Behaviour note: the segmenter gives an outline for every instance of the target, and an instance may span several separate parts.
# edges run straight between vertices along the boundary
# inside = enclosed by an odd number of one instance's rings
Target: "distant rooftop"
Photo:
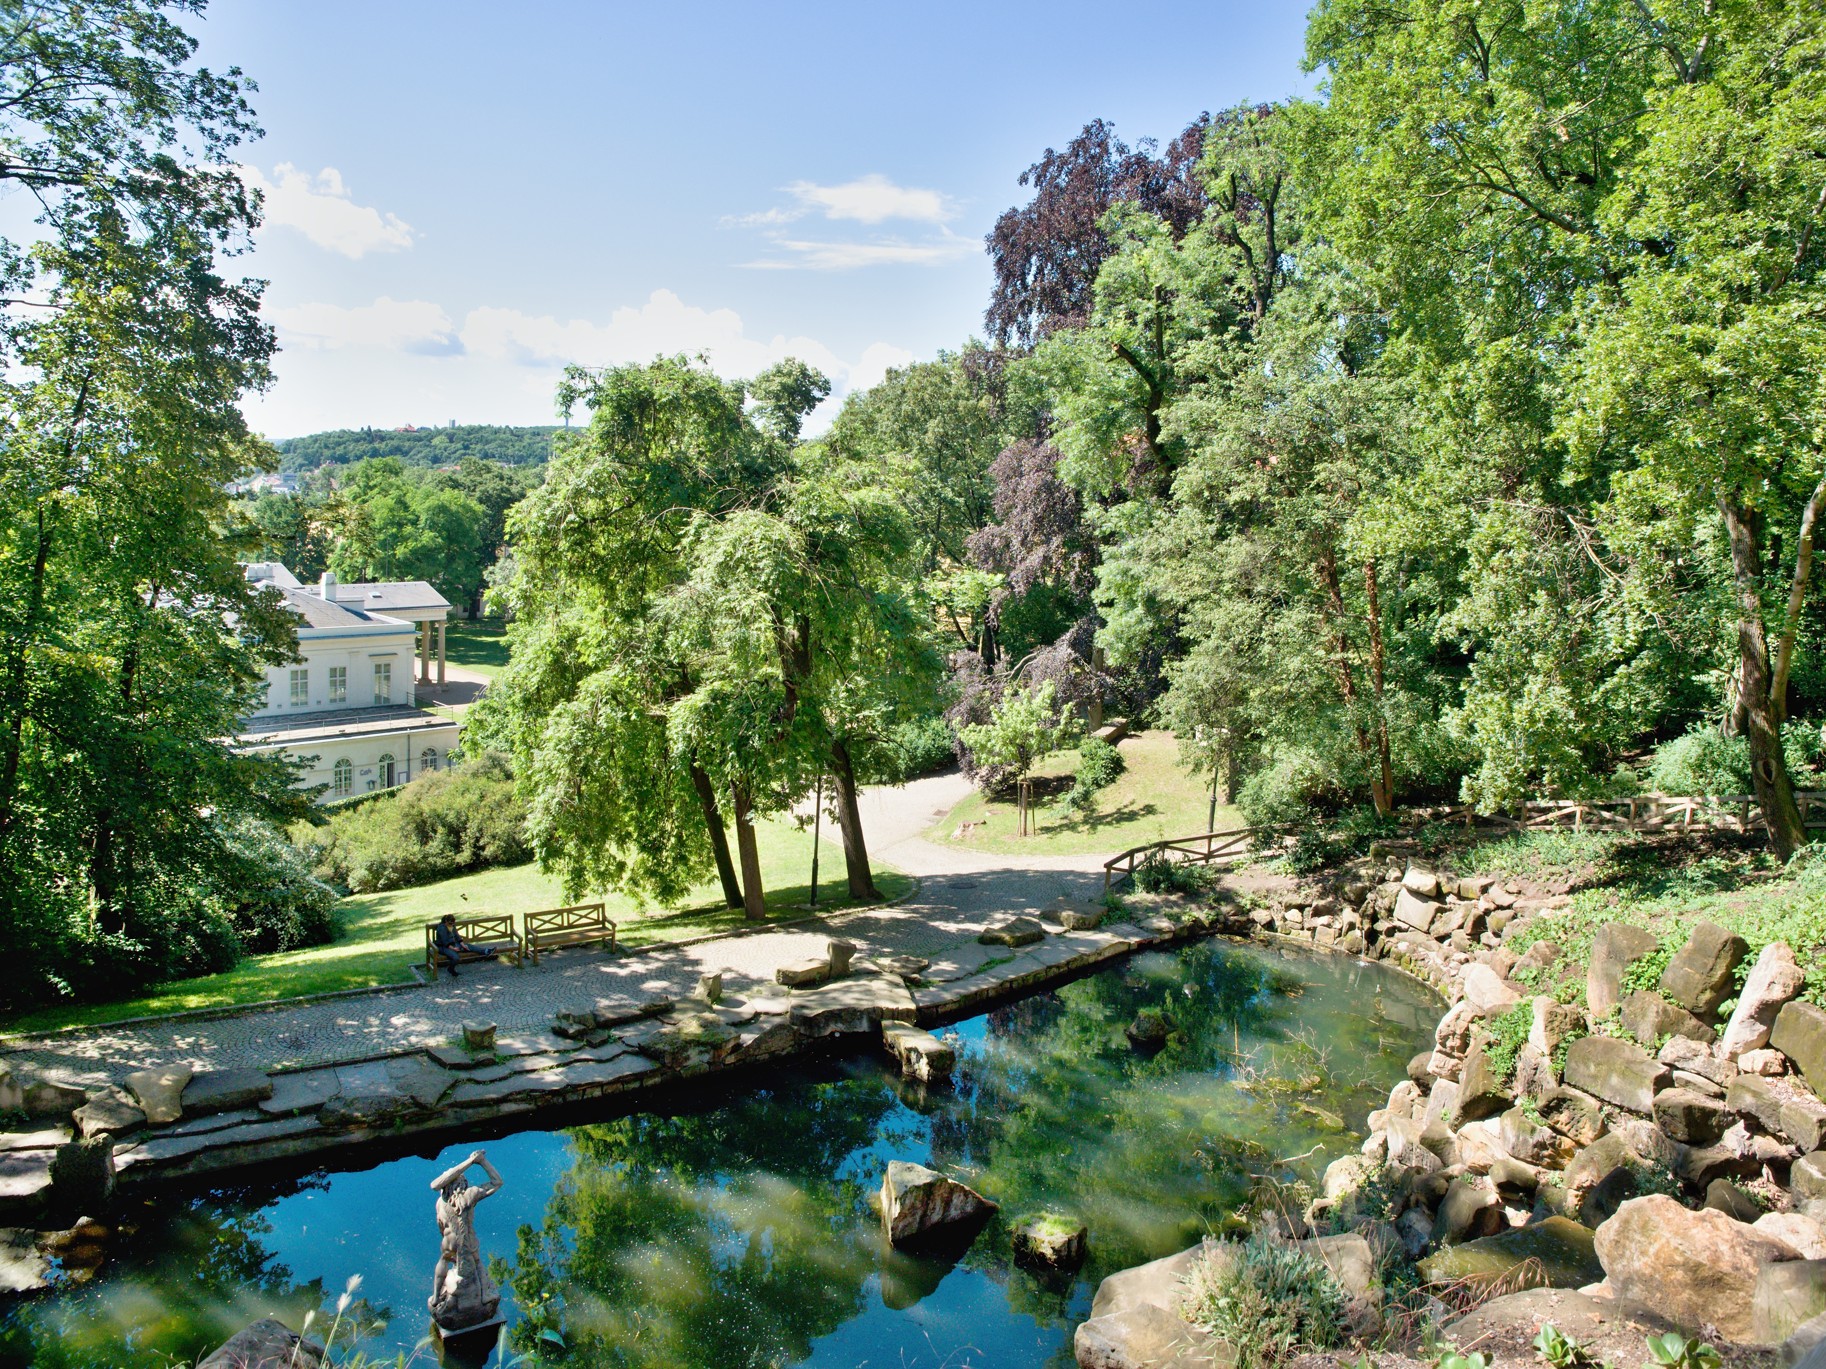
[[[426,617],[447,613],[452,605],[428,582],[422,581],[364,582],[341,583],[327,573],[316,586],[304,586],[282,562],[256,562],[243,565],[248,582],[276,587],[311,628],[348,626],[378,617]]]

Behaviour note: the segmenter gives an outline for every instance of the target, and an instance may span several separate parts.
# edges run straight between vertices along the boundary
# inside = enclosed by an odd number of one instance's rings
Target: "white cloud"
[[[451,319],[440,306],[428,301],[398,301],[384,295],[370,305],[349,308],[321,303],[269,310],[269,317],[279,330],[282,345],[317,350],[360,348],[438,356],[460,353],[464,346]]]
[[[774,244],[776,248],[791,255],[760,259],[742,264],[750,269],[842,271],[881,265],[938,265],[970,256],[978,250],[977,243],[946,231],[941,236],[921,242],[912,242],[901,239],[883,239],[865,242],[843,242],[777,238]]]
[[[412,246],[415,231],[396,215],[355,203],[338,170],[328,166],[314,176],[288,162],[276,166],[273,180],[268,180],[258,168],[244,165],[238,168],[244,182],[263,194],[265,228],[289,228],[299,232],[316,245],[356,259],[370,252],[403,250]]]
[[[865,349],[861,357],[848,371],[846,378],[846,389],[853,392],[869,388],[883,380],[889,370],[905,367],[918,359],[913,352],[884,342],[875,342]]]
[[[660,354],[707,354],[718,373],[730,376],[749,376],[788,355],[799,357],[836,376],[848,369],[826,346],[810,338],[779,335],[767,340],[747,336],[741,317],[731,309],[708,310],[685,304],[672,290],[655,290],[643,306],[617,308],[606,323],[530,315],[514,309],[482,308],[469,312],[460,334],[470,354],[532,366],[571,364],[598,366],[646,361]]]
[[[805,181],[794,182],[786,188],[804,208],[821,210],[827,219],[856,221],[867,224],[876,224],[892,219],[942,223],[955,217],[957,210],[949,197],[936,190],[899,186],[881,174],[871,174],[843,184],[827,186]]]

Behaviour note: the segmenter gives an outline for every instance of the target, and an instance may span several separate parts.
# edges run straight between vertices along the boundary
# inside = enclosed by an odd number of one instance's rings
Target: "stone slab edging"
[[[52,1044],[88,1033],[177,1022],[198,1022],[269,1013],[312,1004],[374,996],[430,986],[417,972],[419,961],[408,966],[411,977],[400,981],[254,1002],[131,1017],[50,1029],[26,1035],[0,1035],[0,1053],[28,1049],[40,1043]],[[836,919],[904,904],[920,893],[923,887],[920,876],[904,875],[912,882],[909,889],[892,899],[840,909],[828,914],[809,910],[802,916],[672,941],[658,941],[630,949],[631,954],[643,954],[670,948],[685,948],[717,940],[746,937],[825,918]],[[332,1062],[338,1064],[356,1064],[397,1054],[408,1054],[420,1048],[413,1047],[394,1052],[383,1052]],[[276,1067],[268,1073],[285,1073],[325,1067],[322,1065]]]

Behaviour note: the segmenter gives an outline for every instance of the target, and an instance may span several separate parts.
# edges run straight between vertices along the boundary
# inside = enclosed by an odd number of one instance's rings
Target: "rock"
[[[74,1112],[74,1122],[78,1136],[84,1139],[130,1132],[144,1125],[147,1120],[144,1112],[127,1100],[127,1096],[122,1090],[114,1089],[88,1101]]]
[[[1077,931],[1092,930],[1100,925],[1105,915],[1105,910],[1097,907],[1085,907],[1081,908],[1067,908],[1061,911],[1060,920],[1062,928],[1067,931]]]
[[[1740,1072],[1766,1077],[1778,1077],[1786,1074],[1788,1065],[1787,1059],[1780,1051],[1765,1047],[1744,1052],[1735,1060]]]
[[[1414,1117],[1417,1113],[1424,1113],[1425,1094],[1411,1081],[1404,1079],[1396,1084],[1391,1090],[1386,1106],[1386,1111],[1393,1115],[1410,1118]]]
[[[1076,1270],[1082,1263],[1086,1255],[1087,1231],[1083,1223],[1050,1212],[1017,1224],[1012,1235],[1013,1254],[1018,1261],[1064,1271]]]
[[[1513,1105],[1514,1099],[1506,1083],[1497,1077],[1486,1050],[1480,1046],[1472,1051],[1465,1061],[1461,1075],[1455,1109],[1448,1123],[1455,1127],[1501,1113]]]
[[[724,993],[724,977],[721,971],[700,974],[693,995],[700,1001],[713,1006],[720,1002]]]
[[[1423,934],[1430,934],[1443,905],[1418,895],[1404,886],[1396,899],[1392,915],[1396,921]]]
[[[956,1053],[953,1047],[931,1033],[909,1023],[894,1021],[883,1021],[882,1032],[884,1042],[897,1059],[904,1076],[927,1083],[941,1082],[949,1077],[956,1064]]]
[[[1375,1249],[1364,1235],[1357,1231],[1335,1235],[1303,1239],[1295,1242],[1301,1249],[1324,1265],[1341,1290],[1354,1299],[1369,1296],[1376,1287],[1378,1275],[1378,1261]]]
[[[182,1115],[181,1096],[194,1074],[189,1066],[177,1065],[135,1071],[126,1076],[125,1085],[135,1098],[148,1123],[155,1125],[165,1125],[178,1121]]]
[[[1754,1120],[1768,1132],[1780,1131],[1780,1111],[1784,1096],[1776,1083],[1755,1075],[1741,1075],[1727,1088],[1726,1107],[1735,1113]]]
[[[496,1047],[497,1027],[495,1023],[474,1021],[462,1023],[463,1048],[472,1053],[493,1053]]]
[[[1360,1154],[1349,1154],[1332,1161],[1327,1166],[1322,1176],[1321,1191],[1324,1199],[1336,1203],[1348,1198],[1369,1181],[1377,1171],[1378,1166],[1367,1157]]]
[[[1417,866],[1410,866],[1403,875],[1401,881],[1402,888],[1425,898],[1434,899],[1441,895],[1441,880],[1436,872]]]
[[[184,1111],[197,1115],[216,1113],[254,1105],[272,1096],[274,1084],[265,1073],[257,1070],[210,1071],[194,1075],[182,1089],[181,1100]]]
[[[1406,1076],[1420,1088],[1427,1089],[1432,1086],[1433,1079],[1428,1067],[1432,1055],[1432,1051],[1422,1051],[1411,1057],[1406,1068]]]
[[[1451,1180],[1435,1214],[1432,1238],[1437,1245],[1453,1245],[1465,1240],[1493,1235],[1503,1227],[1502,1205],[1494,1186],[1486,1180],[1466,1175]]]
[[[1757,1218],[1763,1214],[1762,1210],[1744,1190],[1725,1178],[1716,1178],[1708,1184],[1702,1207],[1722,1212],[1740,1222],[1754,1224]]]
[[[1448,1119],[1454,1115],[1460,1086],[1454,1081],[1444,1079],[1436,1081],[1422,1108],[1415,1115],[1415,1120],[1420,1121],[1424,1130],[1436,1126],[1448,1125]]]
[[[1537,1107],[1545,1123],[1577,1145],[1587,1146],[1601,1137],[1607,1129],[1600,1102],[1589,1095],[1563,1085],[1537,1100]]]
[[[1435,1044],[1438,1051],[1462,1059],[1470,1050],[1473,1031],[1483,1015],[1474,1005],[1462,999],[1443,1015],[1435,1028]]]
[[[43,1217],[49,1205],[52,1185],[51,1164],[56,1151],[49,1149],[0,1150],[0,1220],[8,1224],[34,1224]]]
[[[842,978],[849,974],[852,961],[858,949],[856,943],[845,939],[831,938],[827,946],[829,972],[832,979]]]
[[[1805,976],[1791,948],[1781,941],[1764,946],[1746,980],[1720,1042],[1720,1054],[1725,1059],[1733,1061],[1745,1052],[1766,1046],[1781,1009],[1799,994],[1804,985]]]
[[[1806,1079],[1816,1094],[1826,1093],[1826,1012],[1808,1002],[1797,999],[1780,1008],[1769,1043],[1787,1057]]]
[[[1531,945],[1517,963],[1517,970],[1534,971],[1544,970],[1558,961],[1562,953],[1560,946],[1555,942],[1548,940],[1540,940]]]
[[[1789,1185],[1796,1195],[1804,1199],[1826,1199],[1826,1151],[1816,1151],[1803,1156],[1793,1162],[1790,1172]]]
[[[1430,1174],[1442,1167],[1437,1156],[1423,1144],[1421,1130],[1411,1119],[1390,1119],[1387,1132],[1387,1166],[1398,1173]]]
[[[1502,1114],[1500,1121],[1500,1134],[1503,1148],[1512,1158],[1537,1167],[1560,1169],[1572,1159],[1575,1149],[1571,1141],[1545,1125],[1532,1119],[1524,1108],[1517,1106]]]
[[[1810,1094],[1796,1088],[1782,1101],[1779,1112],[1780,1132],[1804,1151],[1815,1151],[1826,1147],[1826,1106]]]
[[[1714,1210],[1690,1211],[1668,1196],[1652,1195],[1628,1200],[1596,1233],[1595,1248],[1607,1279],[1617,1295],[1653,1307],[1684,1327],[1714,1326],[1728,1339],[1745,1341],[1753,1334],[1752,1305],[1761,1265],[1794,1258],[1792,1249],[1769,1235]]]
[[[1714,1017],[1720,1005],[1734,992],[1736,969],[1748,952],[1748,944],[1743,938],[1714,924],[1703,922],[1694,927],[1685,946],[1673,957],[1660,979],[1660,991],[1676,1004],[1704,1018]]]
[[[1419,1262],[1423,1280],[1430,1282],[1467,1278],[1494,1281],[1502,1278],[1512,1287],[1580,1288],[1604,1276],[1594,1250],[1592,1230],[1569,1219],[1555,1215],[1540,1222],[1448,1248]]]
[[[1135,1049],[1143,1051],[1153,1051],[1161,1049],[1166,1043],[1171,1033],[1171,1025],[1160,1012],[1143,1008],[1124,1030],[1128,1040]]]
[[[1189,1323],[1176,1313],[1154,1305],[1144,1305],[1083,1322],[1074,1333],[1073,1350],[1078,1369],[1195,1369],[1199,1366],[1228,1366],[1236,1363],[1236,1350]]]
[[[28,1118],[67,1121],[75,1110],[88,1100],[84,1089],[62,1083],[19,1073],[17,1077],[22,1097],[22,1110]]]
[[[1763,1265],[1757,1277],[1752,1299],[1752,1341],[1770,1346],[1784,1341],[1800,1326],[1826,1310],[1826,1260],[1793,1260]]]
[[[1043,925],[1034,919],[1025,917],[1014,917],[992,924],[976,938],[981,944],[1019,947],[1040,942],[1046,935]]]
[[[1624,1030],[1638,1041],[1651,1048],[1665,1037],[1687,1037],[1699,1042],[1710,1042],[1717,1036],[1714,1030],[1692,1013],[1671,1003],[1660,994],[1650,990],[1642,990],[1627,996],[1619,1006],[1619,1017]]]
[[[881,1208],[884,1227],[891,1243],[899,1246],[981,1224],[995,1211],[997,1205],[968,1187],[922,1165],[897,1160],[889,1162],[881,1187]]]
[[[1730,1084],[1740,1072],[1736,1064],[1715,1057],[1711,1048],[1698,1039],[1685,1036],[1673,1036],[1665,1043],[1657,1054],[1658,1059],[1672,1068],[1698,1075],[1722,1087]]]
[[[317,1369],[324,1363],[325,1351],[317,1343],[300,1337],[275,1318],[266,1318],[243,1329],[197,1365],[197,1369]]]
[[[794,988],[811,987],[825,983],[830,975],[830,965],[827,958],[802,960],[777,967],[775,973],[776,982],[784,986]]]
[[[1525,1042],[1517,1051],[1512,1082],[1512,1092],[1515,1097],[1537,1099],[1550,1093],[1560,1085],[1552,1063],[1548,1057]]]
[[[1630,965],[1655,951],[1658,944],[1654,935],[1645,929],[1621,923],[1610,923],[1599,928],[1593,943],[1587,974],[1587,1009],[1594,1020],[1606,1017],[1620,1005],[1623,976]]]
[[[1798,1212],[1765,1212],[1755,1217],[1750,1223],[1757,1229],[1790,1246],[1805,1260],[1826,1259],[1826,1228],[1813,1218]]]
[[[1521,1001],[1521,994],[1488,965],[1473,963],[1466,967],[1462,983],[1463,997],[1487,1016],[1501,1016]]]
[[[1726,1129],[1730,1120],[1723,1106],[1716,1099],[1685,1089],[1676,1087],[1664,1090],[1654,1096],[1652,1110],[1655,1121],[1666,1134],[1674,1140],[1690,1145],[1703,1146],[1716,1142]]]
[[[1548,995],[1536,995],[1532,1000],[1532,1017],[1528,1041],[1530,1046],[1551,1060],[1564,1040],[1585,1026],[1584,1015],[1579,1009],[1561,1004]]]
[[[55,1211],[72,1219],[105,1211],[111,1204],[115,1189],[116,1177],[112,1140],[105,1134],[90,1139],[72,1142],[59,1147],[52,1155],[49,1167],[51,1198]]]
[[[1668,1081],[1670,1071],[1636,1045],[1612,1038],[1595,1036],[1578,1039],[1568,1047],[1564,1074],[1566,1084],[1607,1102],[1644,1115],[1650,1111],[1655,1093]]]

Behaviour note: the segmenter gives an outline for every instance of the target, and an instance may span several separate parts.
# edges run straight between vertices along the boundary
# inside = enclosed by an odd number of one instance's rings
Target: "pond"
[[[960,1060],[952,1086],[928,1091],[899,1079],[883,1057],[852,1052],[698,1091],[688,1104],[485,1141],[507,1186],[477,1211],[483,1247],[497,1257],[509,1330],[490,1365],[545,1347],[544,1358],[570,1365],[660,1369],[791,1365],[933,1369],[1071,1364],[1071,1333],[1106,1273],[1181,1249],[1224,1222],[1259,1179],[1314,1180],[1329,1159],[1356,1147],[1365,1120],[1430,1036],[1439,1005],[1424,989],[1376,965],[1276,948],[1207,942],[1172,953],[1146,953],[1068,985],[956,1023]],[[279,1314],[295,1326],[307,1310],[333,1303],[353,1274],[369,1354],[410,1357],[427,1329],[425,1298],[438,1247],[428,1180],[476,1146],[473,1136],[439,1151],[135,1202],[122,1215],[138,1228],[93,1284],[10,1306],[0,1324],[0,1364],[137,1369],[193,1359],[257,1316]],[[1001,1213],[957,1262],[908,1257],[886,1248],[868,1200],[894,1157],[946,1168],[1002,1204]],[[1074,1215],[1090,1227],[1090,1259],[1076,1277],[1037,1277],[1011,1260],[1012,1222],[1047,1208]],[[1140,1009],[1165,1007],[1178,1029],[1163,1050],[1138,1054],[1122,1031]]]

